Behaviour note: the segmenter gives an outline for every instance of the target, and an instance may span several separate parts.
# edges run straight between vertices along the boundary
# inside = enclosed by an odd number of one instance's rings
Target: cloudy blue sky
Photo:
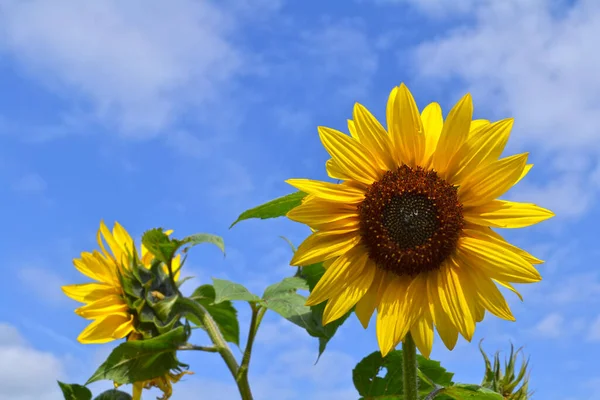
[[[483,369],[476,343],[482,338],[488,352],[508,349],[510,340],[531,356],[531,385],[540,400],[590,400],[600,398],[600,374],[594,360],[600,356],[600,276],[597,245],[600,179],[600,56],[596,48],[600,29],[600,5],[597,1],[487,0],[353,0],[328,2],[279,0],[143,0],[88,2],[61,0],[0,0],[0,218],[6,230],[0,243],[3,283],[0,298],[0,400],[60,400],[55,381],[84,382],[111,350],[111,346],[84,346],[74,341],[86,322],[72,313],[75,303],[61,295],[60,285],[85,281],[70,263],[81,252],[95,249],[95,235],[100,219],[120,222],[135,236],[156,225],[172,228],[180,235],[207,232],[224,236],[228,256],[209,246],[194,249],[186,273],[197,277],[186,286],[189,291],[212,276],[240,281],[259,293],[265,286],[293,273],[288,264],[292,252],[278,236],[286,235],[297,244],[309,233],[306,228],[286,220],[247,221],[228,231],[229,224],[244,210],[292,190],[283,181],[291,177],[325,178],[324,163],[328,158],[318,139],[316,125],[344,128],[355,101],[363,103],[381,119],[390,88],[404,81],[413,92],[420,107],[437,100],[446,110],[468,90],[473,94],[476,118],[516,118],[507,152],[529,151],[536,167],[508,196],[552,209],[557,217],[535,228],[507,233],[508,238],[548,262],[540,267],[544,281],[522,289],[525,302],[509,297],[517,322],[512,324],[487,316],[470,344],[461,339],[452,353],[436,342],[432,354],[462,382],[480,382]],[[365,355],[376,349],[374,329],[364,331],[353,317],[345,324],[315,367],[317,343],[294,326],[268,313],[258,337],[250,375],[257,399],[356,399],[350,370]],[[187,354],[196,374],[178,386],[173,400],[238,398],[224,364],[215,354]],[[247,306],[239,304],[243,328],[248,322]],[[200,333],[193,338],[198,345],[209,343]]]

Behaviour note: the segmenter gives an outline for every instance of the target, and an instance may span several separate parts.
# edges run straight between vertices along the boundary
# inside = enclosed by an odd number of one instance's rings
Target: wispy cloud
[[[36,194],[40,194],[44,192],[47,188],[47,184],[45,180],[39,175],[35,173],[30,173],[20,177],[13,185],[12,189],[19,193]]]

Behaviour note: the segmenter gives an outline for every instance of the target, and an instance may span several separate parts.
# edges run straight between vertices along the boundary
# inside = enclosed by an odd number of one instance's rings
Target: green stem
[[[251,319],[246,346],[238,374],[236,379],[248,379],[248,371],[251,354],[255,337],[263,317],[267,309],[263,307],[256,306],[254,303],[250,303],[252,311]]]
[[[201,320],[209,337],[214,344],[217,351],[220,354],[235,380],[242,400],[253,400],[250,388],[247,380],[238,380],[237,376],[239,372],[239,366],[234,356],[222,335],[218,327],[208,312],[203,306],[192,300],[184,297],[180,297],[179,302],[184,305],[197,317]]]
[[[416,347],[411,335],[408,332],[402,343],[403,367],[404,399],[407,400],[418,400],[418,385],[417,376],[418,366],[416,356]]]
[[[178,347],[178,350],[192,350],[210,352],[218,352],[218,349],[214,346],[203,346],[195,345],[188,343],[185,344]]]

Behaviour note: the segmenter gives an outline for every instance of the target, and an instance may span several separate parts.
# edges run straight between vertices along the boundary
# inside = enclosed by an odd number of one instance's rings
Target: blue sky
[[[225,260],[216,248],[200,247],[192,252],[186,273],[197,277],[186,285],[188,292],[213,276],[242,282],[256,292],[294,272],[288,265],[291,253],[281,234],[299,244],[309,229],[285,220],[247,221],[228,231],[228,226],[243,210],[292,191],[283,181],[294,176],[325,179],[326,154],[315,131],[318,124],[343,129],[357,100],[381,119],[390,88],[405,81],[420,107],[437,100],[445,111],[468,90],[473,94],[476,118],[516,118],[507,153],[529,151],[535,169],[506,197],[550,207],[558,217],[530,229],[506,232],[507,238],[548,262],[540,267],[544,281],[521,289],[525,302],[508,295],[517,323],[508,323],[487,315],[470,344],[462,339],[451,353],[436,340],[432,354],[462,382],[480,382],[483,370],[476,343],[483,337],[486,351],[508,350],[510,340],[531,356],[531,386],[543,400],[588,400],[600,398],[595,360],[600,354],[600,277],[596,244],[599,188],[600,58],[595,37],[600,34],[600,6],[596,1],[488,0],[367,0],[298,3],[289,0],[143,1],[82,3],[64,0],[0,0],[0,195],[3,200],[0,216],[7,231],[0,243],[4,281],[0,303],[0,400],[60,400],[55,381],[84,382],[111,350],[111,346],[82,346],[74,340],[87,322],[72,313],[76,304],[62,295],[60,285],[85,281],[70,263],[82,251],[93,251],[99,221],[119,221],[135,236],[156,225],[175,229],[176,236],[207,231],[224,237],[228,254]],[[353,317],[341,329],[315,367],[317,343],[298,328],[270,313],[266,317],[256,343],[250,376],[257,399],[356,399],[350,371],[363,356],[377,349],[373,327],[364,331]],[[205,353],[185,355],[196,374],[177,386],[173,399],[212,398],[237,399],[235,389],[220,358]],[[244,334],[248,319],[247,306],[239,304]],[[200,333],[193,338],[198,345],[209,343]]]

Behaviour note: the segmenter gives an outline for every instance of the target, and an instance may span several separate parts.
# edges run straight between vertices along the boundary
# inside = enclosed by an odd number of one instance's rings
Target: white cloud
[[[600,314],[592,323],[589,328],[587,338],[588,341],[600,341]]]
[[[29,346],[14,326],[4,323],[0,323],[0,372],[0,400],[58,400],[62,398],[56,380],[63,380],[65,375],[63,365],[60,359],[50,353],[39,351]]]
[[[561,337],[564,333],[564,317],[557,313],[553,313],[548,315],[535,325],[536,326],[532,329],[533,333],[546,338],[557,338]]]
[[[44,192],[47,188],[47,184],[45,180],[39,175],[35,173],[30,173],[25,175],[24,175],[17,181],[13,185],[13,190],[20,193],[39,194]]]
[[[201,105],[214,100],[228,80],[237,73],[241,65],[241,53],[230,41],[230,36],[236,27],[235,18],[208,1],[176,0],[167,3],[155,0],[145,1],[138,0],[125,3],[114,0],[96,3],[84,3],[61,0],[50,2],[39,0],[26,1],[4,0],[0,2],[0,24],[4,28],[0,34],[0,46],[13,55],[26,67],[28,72],[53,90],[63,94],[65,89],[76,91],[83,103],[91,102],[95,119],[112,126],[116,125],[129,135],[151,135],[167,126],[190,105]]]

